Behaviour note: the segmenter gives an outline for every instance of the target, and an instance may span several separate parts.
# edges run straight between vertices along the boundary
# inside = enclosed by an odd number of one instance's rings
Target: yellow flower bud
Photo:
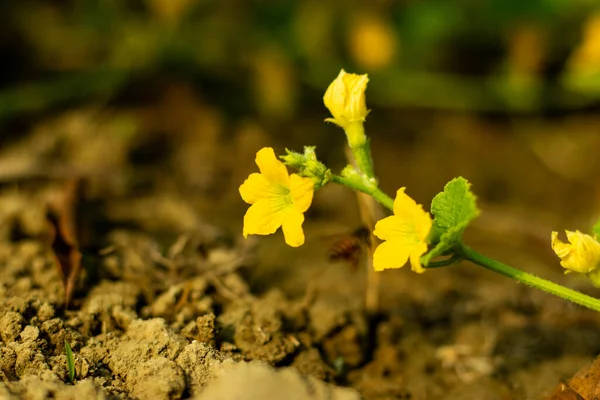
[[[574,272],[588,274],[600,268],[600,244],[590,236],[579,231],[568,231],[567,229],[566,233],[569,243],[565,243],[558,239],[558,232],[552,232],[551,237],[551,245],[553,250],[561,260],[560,264],[567,270],[565,273]]]
[[[368,81],[368,75],[348,74],[342,69],[337,77],[329,86],[324,96],[324,102],[334,118],[327,118],[326,121],[334,123],[346,130],[352,125],[357,123],[362,124],[368,113],[366,106],[365,96],[365,92]]]

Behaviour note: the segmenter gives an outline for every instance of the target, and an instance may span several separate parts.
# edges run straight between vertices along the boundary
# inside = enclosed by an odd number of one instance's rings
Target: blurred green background
[[[453,110],[531,113],[550,110],[560,111],[594,107],[600,95],[600,7],[593,0],[520,0],[456,1],[431,0],[395,1],[239,1],[167,0],[53,1],[4,2],[0,9],[4,22],[0,32],[0,54],[2,61],[0,104],[0,119],[3,123],[16,117],[103,96],[114,100],[161,77],[180,78],[210,96],[211,101],[241,113],[256,113],[269,118],[290,118],[317,99],[315,93],[320,93],[340,68],[370,74],[369,98],[371,106],[435,108]]]

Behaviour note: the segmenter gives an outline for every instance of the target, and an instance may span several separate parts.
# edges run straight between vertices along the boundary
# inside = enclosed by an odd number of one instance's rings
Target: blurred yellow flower
[[[600,243],[590,236],[579,231],[574,231],[565,230],[569,243],[565,243],[558,239],[558,232],[551,232],[551,245],[553,250],[561,260],[560,264],[566,269],[565,273],[576,272],[584,274],[590,274],[600,268]]]
[[[373,257],[374,270],[379,271],[390,268],[400,268],[410,260],[411,268],[414,272],[421,273],[425,271],[420,262],[420,258],[427,250],[427,244],[426,240],[432,227],[432,221],[430,215],[410,197],[404,193],[405,188],[401,188],[397,192],[393,208],[394,214],[377,222],[373,234],[385,241],[376,248]]]
[[[334,118],[328,118],[324,121],[332,122],[346,130],[351,124],[364,122],[368,112],[366,107],[365,92],[368,81],[368,75],[348,74],[342,69],[337,77],[329,86],[324,96],[324,102]]]
[[[302,177],[296,174],[289,175],[285,165],[277,159],[272,148],[267,147],[257,151],[256,162],[261,173],[252,173],[239,188],[240,195],[245,202],[251,205],[244,217],[243,232],[244,238],[251,234],[262,235],[273,234],[278,228],[282,227],[286,243],[294,248],[304,244],[304,235],[302,227],[304,220],[303,213],[307,211],[312,201],[314,190],[314,183],[312,179]]]
[[[394,31],[393,25],[388,16],[385,16],[381,13],[374,13],[364,10],[357,10],[350,24],[351,28],[348,33],[348,49],[353,60],[361,67],[370,71],[380,70],[389,67],[392,63],[398,52],[399,48],[399,43],[398,36]]]
[[[568,72],[588,75],[589,74],[597,74],[600,70],[599,66],[600,60],[600,13],[597,12],[590,15],[585,23],[579,44],[572,52],[566,64],[566,69]]]

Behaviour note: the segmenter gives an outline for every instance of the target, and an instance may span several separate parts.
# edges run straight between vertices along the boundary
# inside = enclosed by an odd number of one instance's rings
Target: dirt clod
[[[164,357],[157,357],[141,363],[134,366],[132,372],[127,375],[127,382],[131,389],[133,395],[142,400],[149,399],[164,400],[173,399],[180,399],[186,387],[186,384],[183,372],[175,362]]]
[[[233,360],[225,358],[221,353],[216,351],[211,347],[203,343],[196,341],[192,341],[180,353],[175,361],[183,371],[185,375],[187,383],[192,393],[198,392],[212,379],[224,369],[234,364]]]
[[[186,340],[172,331],[163,319],[156,318],[147,321],[141,320],[135,320],[129,326],[124,336],[118,340],[113,340],[109,342],[110,353],[108,357],[108,365],[111,370],[118,375],[127,379],[132,372],[132,366],[148,361],[156,357],[164,357],[168,360],[174,360],[187,344]]]
[[[14,312],[7,312],[0,320],[0,336],[5,343],[11,342],[17,338],[20,334],[22,330],[22,326],[24,322],[24,319],[20,313]]]
[[[260,400],[265,399],[284,400],[359,400],[360,396],[354,390],[330,386],[312,377],[303,376],[293,369],[287,368],[276,371],[261,363],[240,363],[226,372],[220,377],[208,385],[194,400],[227,400],[231,399],[242,400]]]

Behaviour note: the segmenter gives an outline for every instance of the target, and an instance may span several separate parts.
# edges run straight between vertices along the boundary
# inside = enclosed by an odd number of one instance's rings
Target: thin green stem
[[[362,182],[358,181],[355,179],[348,178],[337,175],[332,175],[332,181],[339,184],[346,186],[350,188],[367,194],[371,196],[379,203],[393,212],[393,199],[391,198],[377,187],[371,187]]]
[[[492,259],[485,256],[460,243],[457,250],[462,257],[482,267],[513,279],[517,281],[570,301],[596,311],[600,311],[600,300],[586,295],[577,291],[567,288],[552,282],[524,272]]]
[[[364,123],[361,121],[357,121],[344,126],[343,128],[346,135],[349,146],[352,152],[358,170],[369,179],[375,179],[375,176],[368,137],[366,135],[364,129]]]
[[[426,269],[439,268],[449,266],[454,264],[462,260],[462,256],[454,255],[446,259],[438,261],[433,261],[429,262],[427,266],[425,267]]]
[[[370,147],[368,139],[365,143],[360,146],[350,148],[354,156],[356,163],[356,165],[361,172],[370,179],[374,179],[375,178],[373,165],[371,156]]]

